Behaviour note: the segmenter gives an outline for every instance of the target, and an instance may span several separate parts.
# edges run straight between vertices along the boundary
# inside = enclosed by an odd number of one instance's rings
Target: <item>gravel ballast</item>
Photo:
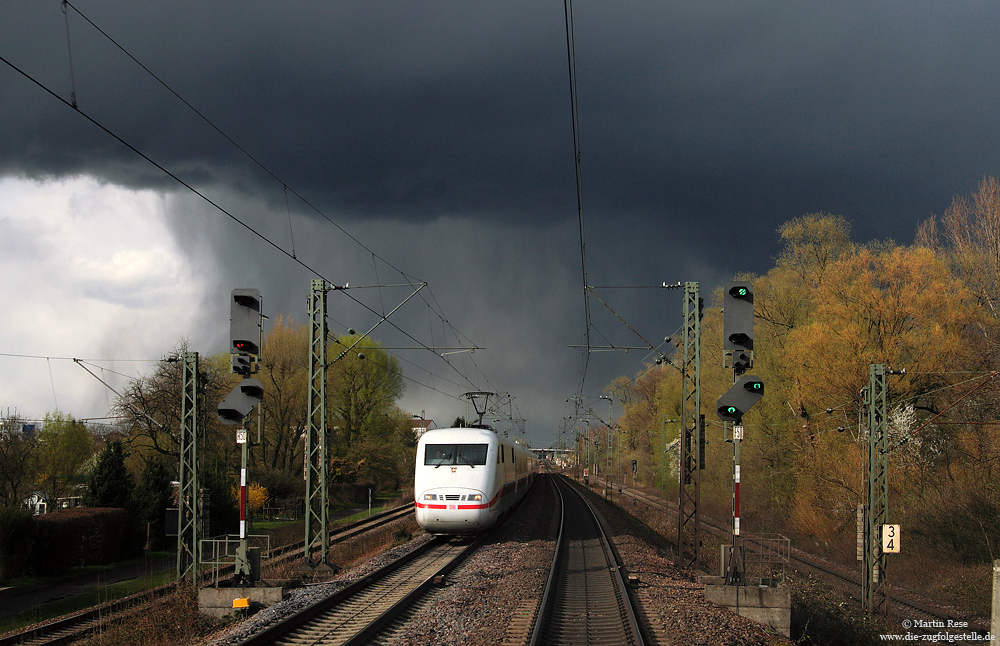
[[[549,478],[541,477],[516,511],[489,537],[481,549],[451,573],[446,586],[438,588],[396,622],[378,642],[387,646],[410,646],[432,644],[493,644],[505,646],[525,643],[548,576],[558,530],[558,497]],[[641,619],[651,629],[648,644],[791,644],[761,626],[704,600],[704,587],[695,583],[691,575],[676,568],[670,555],[640,537],[649,535],[649,530],[617,508],[592,495],[587,498],[595,504],[614,536],[614,541],[630,573],[638,574],[640,582],[635,594]],[[431,539],[423,533],[406,544],[389,551],[355,569],[342,572],[337,581],[294,590],[288,599],[235,626],[231,633],[211,643],[215,646],[228,646],[324,595],[329,595],[393,559]]]

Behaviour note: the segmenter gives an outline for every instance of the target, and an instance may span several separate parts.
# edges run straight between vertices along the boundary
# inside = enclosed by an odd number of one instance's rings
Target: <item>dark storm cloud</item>
[[[585,204],[596,216],[669,213],[707,223],[742,216],[775,224],[804,212],[822,210],[887,220],[894,235],[909,233],[909,225],[997,169],[995,111],[998,102],[996,33],[1000,9],[988,3],[935,4],[667,3],[575,3],[576,44]],[[570,218],[575,214],[565,38],[561,3],[374,2],[298,3],[289,7],[172,2],[128,8],[81,0],[78,7],[298,190],[327,208],[355,215],[430,218],[445,214],[507,219]],[[277,199],[252,165],[140,72],[70,11],[79,106],[188,180],[232,185]],[[136,184],[159,183],[163,178],[95,129],[5,69],[2,93],[7,110],[0,168],[32,174],[91,172]],[[21,2],[7,8],[3,54],[68,97],[65,33],[57,4]]]
[[[560,401],[577,385],[573,354],[565,346],[582,341],[582,300],[563,5],[559,2],[400,1],[257,3],[171,1],[129,4],[76,0],[75,5],[293,188],[382,254],[431,284],[448,314],[470,338],[498,354],[478,353],[499,387]],[[704,295],[738,270],[765,271],[778,250],[776,227],[803,213],[827,211],[852,219],[857,238],[911,240],[916,224],[988,175],[999,175],[1000,6],[993,2],[907,3],[679,2],[574,2],[583,196],[591,284],[701,281]],[[283,188],[69,10],[76,92],[80,108],[186,181],[217,199],[285,248],[290,248],[289,219],[296,221],[299,254],[336,282],[377,282],[369,252],[359,250],[292,196],[287,208]],[[173,181],[6,66],[0,66],[0,174],[45,177],[85,174],[128,186],[174,189]],[[236,285],[261,285],[275,311],[301,312],[309,272],[293,278],[281,273],[267,244],[243,248],[250,235],[188,195],[171,224],[190,255],[219,258],[218,292]],[[2,7],[0,54],[68,100],[70,87],[64,19],[57,1],[11,0]],[[613,305],[651,339],[671,333],[679,311],[675,297],[644,292],[611,298]],[[613,376],[637,369],[634,357],[592,360],[593,391]],[[620,344],[636,341],[596,303],[602,333]],[[371,312],[350,305],[336,316],[361,329],[373,323]],[[478,259],[454,270],[463,255]]]

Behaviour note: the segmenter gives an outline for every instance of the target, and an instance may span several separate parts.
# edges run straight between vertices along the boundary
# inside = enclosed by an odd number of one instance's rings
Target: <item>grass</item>
[[[16,588],[21,587],[28,587],[72,580],[88,574],[112,570],[121,567],[141,564],[145,562],[162,558],[175,558],[176,551],[164,552],[152,552],[142,557],[99,565],[93,565],[74,568],[68,573],[63,575],[47,577],[23,577],[3,582],[4,586]]]
[[[380,492],[373,495],[372,505],[370,515],[404,504],[410,500],[402,495],[400,491],[395,492]],[[303,519],[295,520],[252,520],[251,530],[255,532],[278,532],[290,526],[302,526]],[[370,514],[366,506],[364,510],[345,517],[339,517],[331,520],[331,526],[336,527],[337,525],[364,519]],[[345,503],[330,506],[329,511],[332,516],[336,513],[358,508],[359,504]]]
[[[201,614],[198,609],[197,593],[192,588],[184,588],[144,608],[141,614],[134,620],[114,623],[104,627],[82,641],[73,642],[81,646],[167,646],[196,643],[226,623]]]
[[[138,620],[110,626],[83,643],[89,646],[184,644],[191,643],[222,625],[198,614],[196,595],[186,589],[158,602]],[[84,610],[105,602],[119,599],[173,581],[177,573],[172,568],[167,571],[100,587],[92,591],[42,605],[28,612],[0,618],[0,634]],[[331,560],[342,566],[348,566],[373,556],[395,545],[406,541],[420,530],[412,519],[376,530],[362,540],[331,547]],[[66,576],[41,578],[26,577],[5,584],[15,587],[24,587],[70,580],[89,573],[105,571],[121,566],[142,563],[151,558],[172,557],[173,552],[158,552],[141,559],[76,569]],[[260,521],[253,524],[253,531],[278,536],[292,536],[301,531],[302,519],[292,521]],[[379,494],[373,498],[372,514],[411,501],[397,492]],[[301,578],[302,573],[295,570],[297,562],[278,572],[265,570],[265,578]],[[369,512],[365,510],[331,522],[331,526],[365,518]],[[331,509],[332,514],[338,510],[353,509],[358,505],[342,505]]]
[[[283,529],[290,526],[302,525],[303,521],[300,519],[296,520],[264,521],[253,521],[250,530],[253,532],[269,532]]]
[[[162,646],[187,645],[202,643],[228,623],[208,618],[198,612],[197,596],[189,587],[153,604],[134,620],[111,625],[78,644],[82,646]],[[331,560],[343,567],[349,567],[375,556],[396,545],[406,542],[421,531],[412,517],[380,528],[358,539],[331,547]],[[294,579],[303,577],[297,570],[299,563],[285,563],[279,568],[270,568],[265,564],[264,578]],[[316,581],[329,575],[312,575]]]
[[[407,542],[421,530],[412,517],[373,530],[352,540],[330,546],[330,561],[343,568],[348,568],[355,564],[373,557],[399,544]],[[297,561],[275,564],[262,563],[262,577],[277,579],[309,579],[314,582],[326,579],[332,576],[318,573],[307,574],[297,570],[302,562]]]
[[[99,587],[94,590],[44,604],[32,610],[15,615],[0,617],[0,633],[20,629],[38,623],[91,608],[102,603],[119,599],[159,586],[174,580],[176,574],[173,569],[166,571]]]

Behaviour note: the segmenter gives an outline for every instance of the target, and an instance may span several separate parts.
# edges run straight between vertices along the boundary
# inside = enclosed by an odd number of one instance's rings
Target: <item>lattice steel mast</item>
[[[314,570],[331,570],[329,559],[328,505],[328,462],[329,456],[327,422],[327,324],[326,320],[327,302],[327,285],[324,279],[313,279],[311,285],[308,308],[310,323],[310,352],[308,394],[308,416],[305,443],[305,536],[303,568]]]
[[[182,359],[182,391],[179,448],[179,476],[177,555],[177,580],[179,584],[189,577],[193,586],[197,583],[199,556],[199,537],[198,526],[201,515],[199,500],[198,461],[197,451],[199,410],[198,402],[199,386],[199,355],[195,352],[184,352]]]
[[[702,444],[700,419],[701,411],[701,383],[700,374],[701,360],[699,283],[686,281],[682,310],[684,320],[682,378],[682,397],[679,451],[680,456],[678,512],[678,562],[681,566],[686,567],[697,562],[700,556],[700,520],[699,513],[700,491],[700,453],[699,448]],[[693,526],[692,556],[687,557],[685,529]]]
[[[867,421],[867,440],[865,523],[863,554],[863,605],[866,612],[871,615],[888,610],[885,570],[886,558],[881,546],[881,527],[888,522],[888,454],[886,365],[873,363],[870,367],[870,384],[865,390],[865,410]]]

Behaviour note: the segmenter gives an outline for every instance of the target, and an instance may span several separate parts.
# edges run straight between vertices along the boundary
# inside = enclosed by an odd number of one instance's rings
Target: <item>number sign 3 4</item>
[[[882,526],[882,553],[900,553],[900,525],[896,524],[886,524]]]

